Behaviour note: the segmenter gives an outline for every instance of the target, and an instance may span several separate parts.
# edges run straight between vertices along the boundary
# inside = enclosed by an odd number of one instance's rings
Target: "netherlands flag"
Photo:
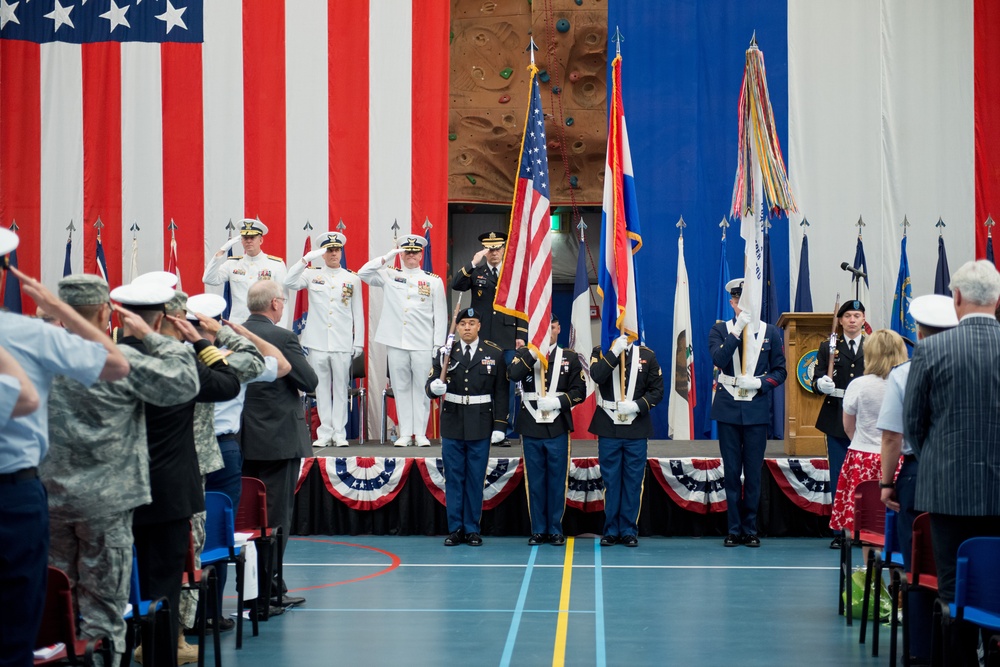
[[[609,116],[607,159],[605,169],[601,237],[601,257],[598,268],[598,292],[603,301],[601,347],[606,351],[614,339],[624,333],[641,344],[645,341],[636,275],[635,255],[642,246],[633,172],[621,92],[621,57],[617,55],[612,64],[611,105]]]

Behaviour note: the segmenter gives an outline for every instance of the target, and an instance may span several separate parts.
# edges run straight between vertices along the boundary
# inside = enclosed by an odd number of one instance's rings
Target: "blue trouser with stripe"
[[[449,532],[481,533],[480,522],[482,511],[484,488],[490,445],[490,438],[478,440],[460,440],[442,437],[442,455],[445,471],[446,489],[446,510]]]
[[[599,459],[605,490],[605,518],[604,535],[619,537],[627,535],[638,535],[637,521],[641,504],[641,497],[647,457],[647,439],[634,439],[599,437],[598,445]]]
[[[535,438],[523,436],[523,454],[525,465],[527,493],[532,534],[563,534],[562,522],[565,506],[569,467],[569,434],[563,434],[550,438]]]

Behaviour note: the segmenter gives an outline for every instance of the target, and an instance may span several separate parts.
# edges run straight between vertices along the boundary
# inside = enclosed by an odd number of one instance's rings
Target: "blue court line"
[[[479,608],[457,609],[425,608],[310,608],[297,607],[292,609],[286,609],[285,613],[293,613],[297,614],[314,612],[335,613],[363,613],[367,612],[378,613],[459,613],[463,614],[486,613],[495,613],[510,614],[518,611],[513,609],[487,609]],[[595,614],[593,610],[530,609],[521,609],[522,614],[557,614],[561,613],[578,614]]]
[[[606,667],[606,652],[603,595],[602,564],[600,539],[594,539],[595,548],[594,561],[595,583],[595,653],[596,667]]]
[[[524,607],[532,573],[536,557],[538,550],[538,546],[533,546],[530,553],[513,617],[506,641],[500,664],[501,667],[509,667],[516,638]]]

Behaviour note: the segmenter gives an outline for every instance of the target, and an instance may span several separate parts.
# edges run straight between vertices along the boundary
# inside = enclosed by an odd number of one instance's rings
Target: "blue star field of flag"
[[[527,123],[522,150],[522,155],[519,178],[532,180],[534,189],[547,199],[549,198],[549,179],[546,149],[545,119],[542,109],[539,85],[537,75],[532,80],[531,100],[527,118]]]
[[[142,42],[153,43],[174,42],[199,43],[203,41],[203,0],[34,0],[0,0],[0,39],[22,40],[38,43],[63,42],[79,44],[105,42]]]

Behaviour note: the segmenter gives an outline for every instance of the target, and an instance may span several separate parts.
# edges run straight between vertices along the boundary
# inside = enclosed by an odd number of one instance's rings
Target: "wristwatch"
[[[895,484],[894,482],[884,483],[880,481],[879,485],[880,489],[893,489],[895,488]]]

